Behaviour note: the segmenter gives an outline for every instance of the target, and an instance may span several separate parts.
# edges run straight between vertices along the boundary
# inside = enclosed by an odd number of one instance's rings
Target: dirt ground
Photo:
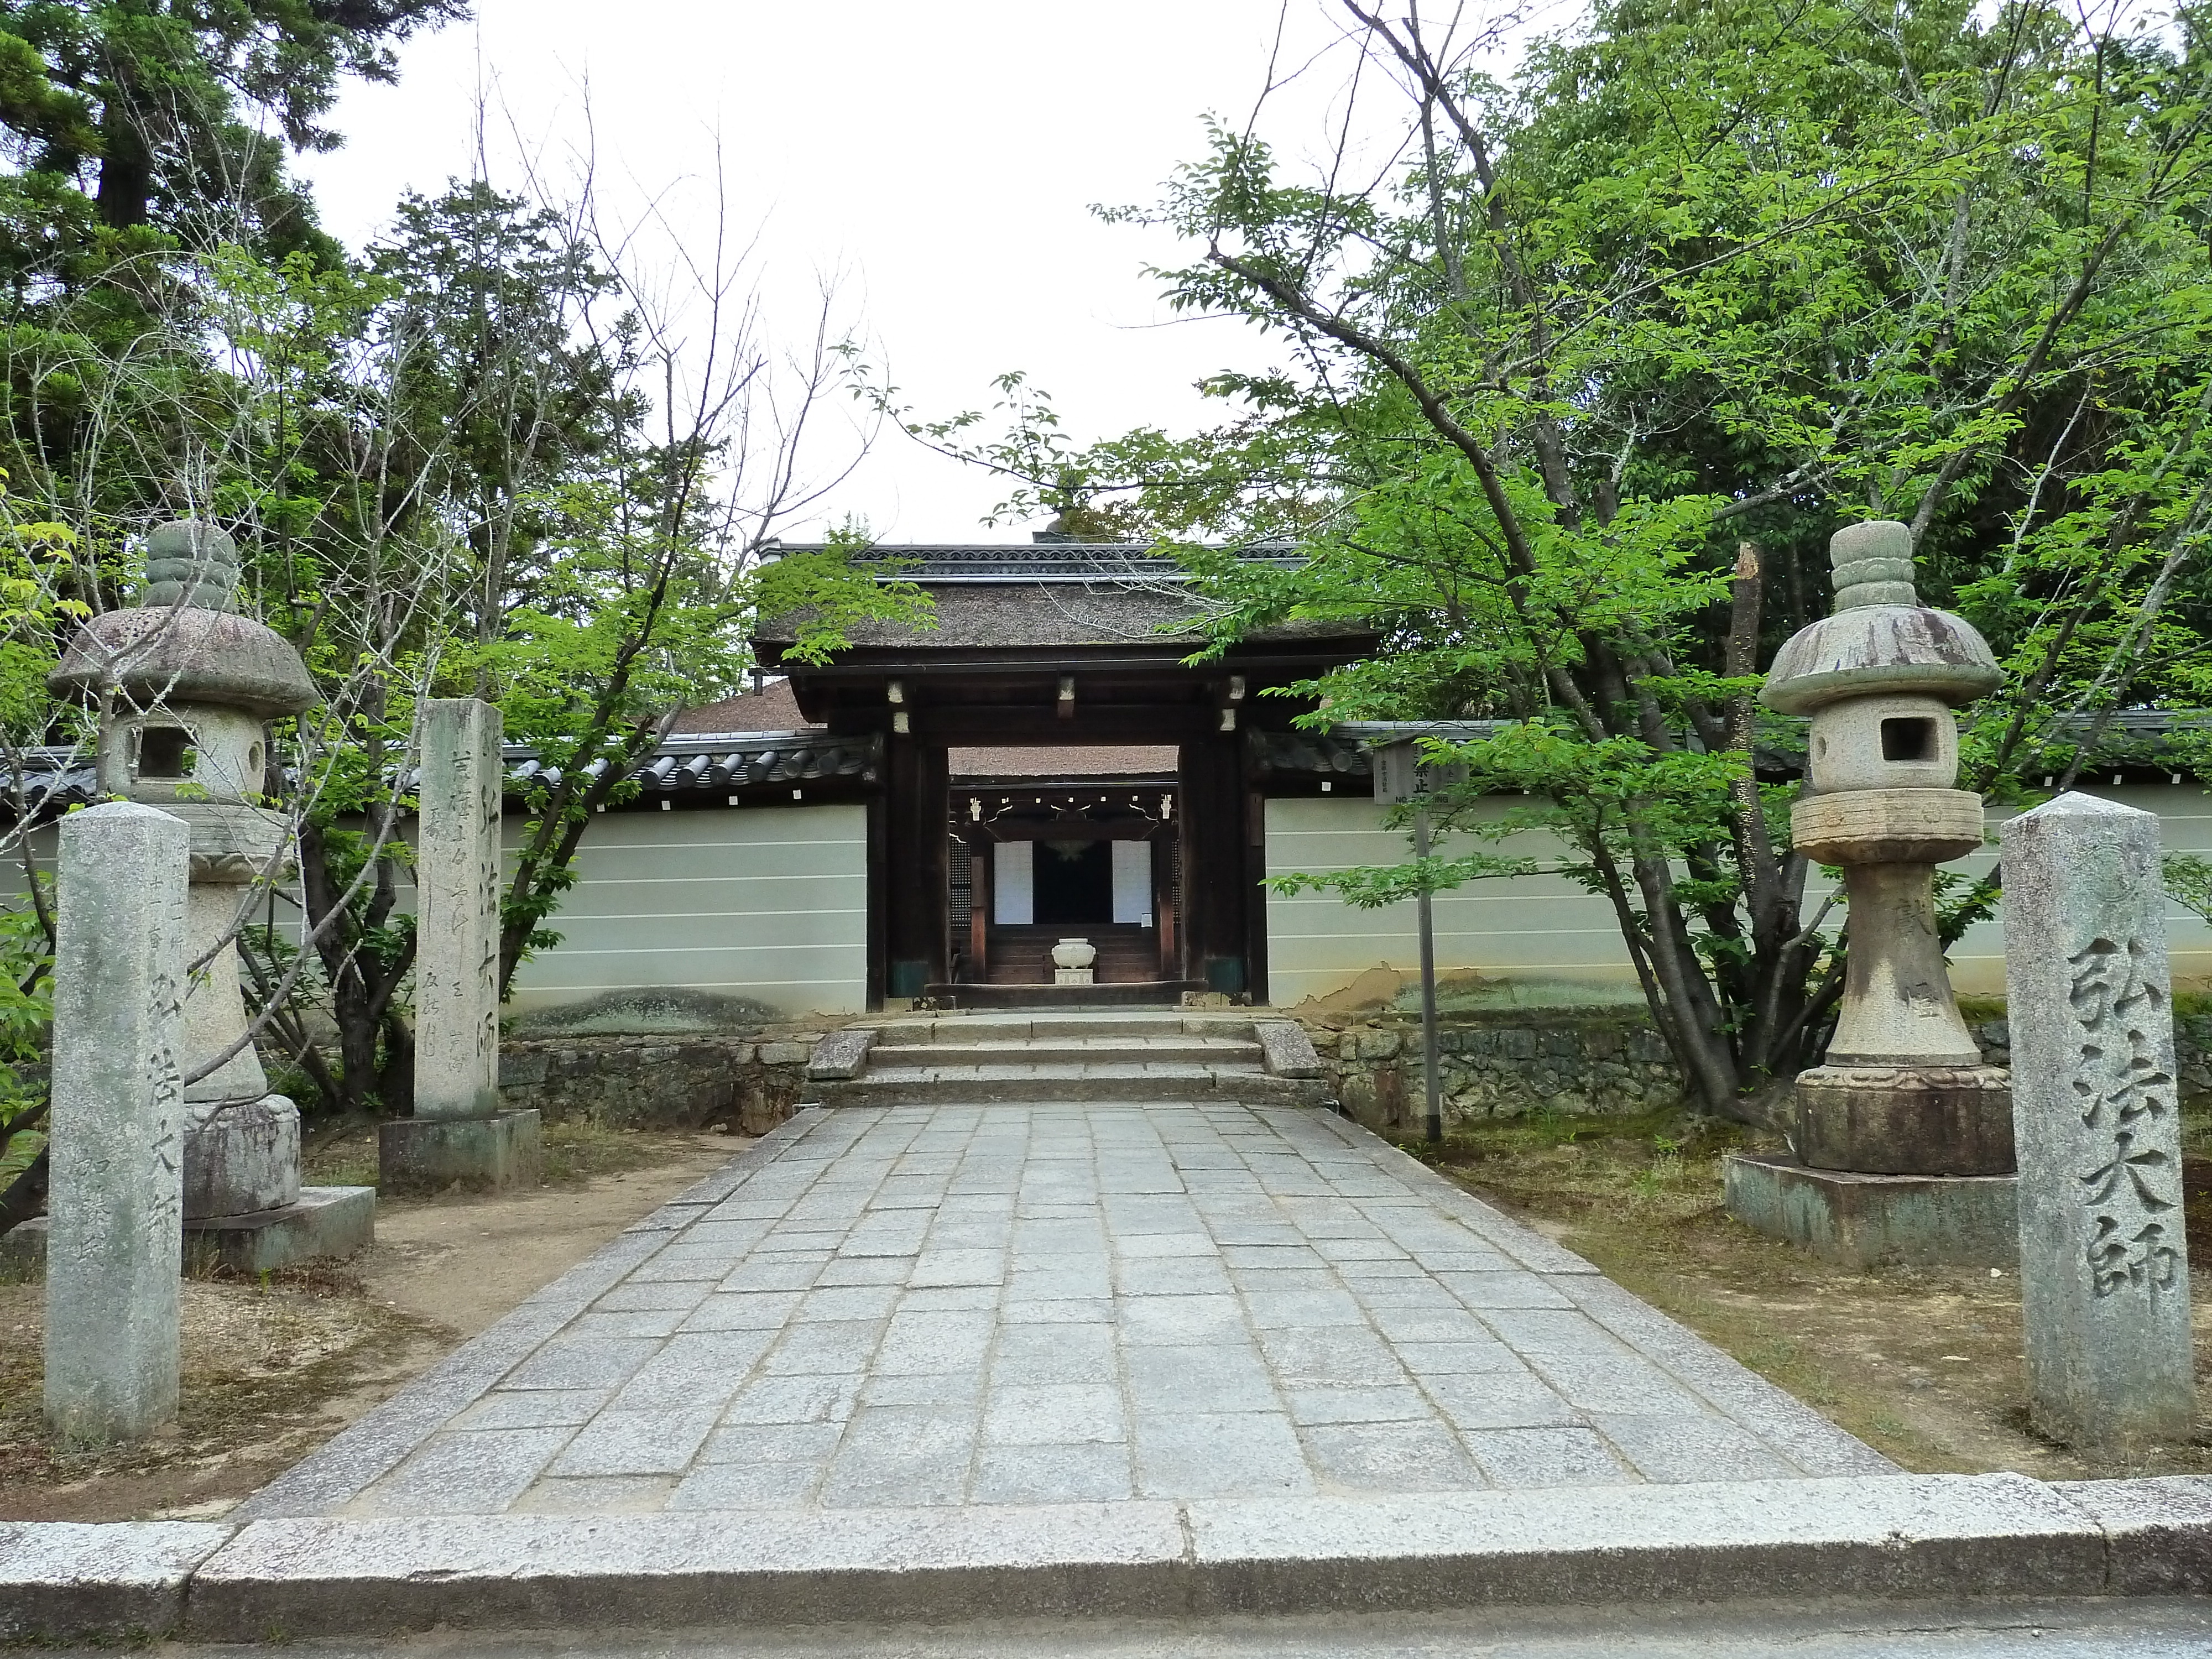
[[[41,1282],[0,1282],[0,1519],[104,1520],[216,1517],[661,1202],[726,1162],[747,1139],[729,1134],[606,1133],[580,1125],[547,1128],[547,1185],[530,1193],[380,1202],[374,1247],[351,1262],[272,1275],[266,1281],[193,1278],[184,1285],[184,1378],[179,1420],[171,1432],[137,1447],[85,1453],[54,1448],[41,1424]],[[363,1125],[311,1149],[307,1179],[322,1184],[374,1180],[374,1130]]]
[[[1842,1268],[1749,1231],[1721,1210],[1721,1156],[1744,1141],[1736,1130],[1663,1115],[1646,1120],[1543,1118],[1507,1121],[1454,1135],[1439,1152],[1406,1143],[1473,1191],[1512,1212],[1912,1472],[2019,1471],[2047,1480],[2139,1474],[2212,1474],[2212,1436],[2201,1420],[2197,1444],[2149,1449],[2124,1464],[2091,1463],[2028,1428],[2017,1282],[2008,1271]],[[2185,1163],[2200,1402],[2212,1377],[2212,1162],[2192,1155]]]

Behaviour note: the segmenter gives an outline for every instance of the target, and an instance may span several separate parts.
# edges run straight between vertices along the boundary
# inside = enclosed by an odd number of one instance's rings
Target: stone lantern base
[[[369,1187],[301,1187],[294,1202],[282,1207],[246,1214],[184,1221],[183,1261],[188,1271],[219,1267],[252,1277],[314,1260],[349,1256],[373,1243],[376,1188]],[[0,1275],[34,1277],[43,1270],[49,1219],[42,1216],[25,1221],[0,1238]]]
[[[538,1186],[543,1168],[540,1114],[532,1109],[478,1117],[415,1117],[387,1121],[380,1126],[380,1189],[390,1193],[430,1193],[455,1187],[471,1191],[497,1191]]]
[[[376,1190],[370,1187],[303,1187],[301,1182],[301,1133],[297,1107],[286,1096],[272,1092],[243,1102],[187,1102],[183,1161],[184,1255],[187,1265],[258,1274],[313,1260],[352,1255],[373,1242]]]
[[[1802,1163],[1814,1168],[1893,1176],[2008,1176],[2016,1169],[2009,1074],[2004,1068],[1977,1065],[1887,1066],[1831,1063],[1799,1073],[1793,1091],[1794,1123],[1790,1143]]]
[[[2018,1261],[2017,1177],[2012,1174],[1972,1176],[1884,1175],[1811,1168],[1780,1154],[1737,1154],[1725,1159],[1723,1205],[1729,1215],[1758,1232],[1801,1245],[1822,1258],[1847,1267],[1906,1266],[2016,1268]]]
[[[301,1187],[291,1204],[263,1212],[185,1222],[184,1253],[188,1264],[216,1263],[240,1273],[257,1274],[313,1260],[346,1257],[374,1243],[376,1190],[374,1187]]]

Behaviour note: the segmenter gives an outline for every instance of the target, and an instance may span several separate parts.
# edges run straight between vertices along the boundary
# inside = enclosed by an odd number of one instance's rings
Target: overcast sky
[[[1279,76],[1312,65],[1269,99],[1262,125],[1291,157],[1318,157],[1343,113],[1352,58],[1335,41],[1340,11],[1302,0],[1118,0],[1111,6],[1055,0],[849,0],[836,5],[726,0],[477,0],[477,21],[410,43],[397,87],[354,87],[334,114],[345,148],[303,161],[329,228],[357,248],[378,232],[403,190],[432,191],[471,166],[479,84],[496,105],[489,160],[495,179],[514,179],[517,137],[556,173],[586,147],[586,106],[602,179],[631,205],[664,191],[679,232],[704,238],[713,228],[708,155],[719,133],[733,219],[761,234],[759,258],[770,326],[803,329],[818,273],[836,276],[843,318],[923,415],[984,405],[993,374],[1018,368],[1053,392],[1070,431],[1088,439],[1145,423],[1185,430],[1212,414],[1191,383],[1217,368],[1266,362],[1267,348],[1231,322],[1171,320],[1144,265],[1187,258],[1164,234],[1098,223],[1089,204],[1152,203],[1176,164],[1203,154],[1205,113],[1244,125],[1275,62]],[[818,516],[860,514],[888,541],[1026,539],[1030,525],[981,526],[1004,486],[887,431]],[[851,449],[851,433],[830,429],[816,458],[827,470]],[[1384,140],[1378,100],[1369,153]]]

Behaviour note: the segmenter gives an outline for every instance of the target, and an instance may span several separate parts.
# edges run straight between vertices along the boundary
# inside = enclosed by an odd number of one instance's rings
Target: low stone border
[[[234,1523],[0,1524],[0,1639],[44,1640],[167,1634],[226,1643],[402,1633],[431,1627],[593,1629],[1047,1617],[1109,1618],[1677,1602],[1845,1595],[1888,1599],[2194,1594],[2212,1589],[2212,1479],[2191,1477],[2048,1485],[2018,1474],[1878,1477],[1382,1498],[765,1513],[282,1519]]]
[[[1447,1125],[1548,1109],[1571,1115],[1634,1115],[1682,1103],[1682,1076],[1640,1009],[1609,1008],[1485,1010],[1448,1013],[1438,1022],[1439,1084]],[[1387,1129],[1418,1124],[1422,1110],[1421,1040],[1419,1018],[1392,1012],[1353,1018],[1301,1016],[1316,1048],[1322,1073],[1347,1114],[1370,1128]]]
[[[795,1103],[805,1096],[807,1067],[823,1033],[817,1029],[781,1034],[517,1036],[502,1039],[498,1080],[502,1105],[508,1109],[537,1109],[547,1123],[584,1119],[607,1127],[696,1129],[720,1124],[746,1133],[763,1133],[787,1118]]]

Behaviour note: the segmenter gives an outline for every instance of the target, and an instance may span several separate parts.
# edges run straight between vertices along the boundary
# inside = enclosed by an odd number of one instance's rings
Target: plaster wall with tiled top
[[[1609,902],[1559,876],[1534,875],[1474,882],[1437,897],[1437,961],[1442,972],[1476,972],[1501,981],[1535,981],[1554,1002],[1558,984],[1589,987],[1594,1003],[1636,999],[1633,975]],[[1406,974],[1418,970],[1418,947],[1411,902],[1372,910],[1352,908],[1328,893],[1269,894],[1267,901],[1269,996],[1279,1006],[1330,997],[1379,965]],[[1402,861],[1409,856],[1407,834],[1387,828],[1363,778],[1352,778],[1328,797],[1276,799],[1267,802],[1267,872],[1272,876]],[[2197,785],[2091,782],[2086,792],[2158,815],[2166,851],[2212,856],[2212,797]],[[1971,927],[1949,952],[1951,983],[1962,997],[2002,997],[2005,985],[2002,915]],[[2177,988],[2212,990],[2212,926],[2176,903],[2166,915]],[[1445,843],[1446,853],[1480,850],[1545,860],[1562,851],[1549,836],[1529,833],[1498,843],[1464,838]],[[1962,877],[1978,878],[1996,866],[1998,848],[1993,843],[1944,867]],[[1520,803],[1501,797],[1489,805],[1501,816]],[[1819,903],[1816,882],[1807,914]]]

